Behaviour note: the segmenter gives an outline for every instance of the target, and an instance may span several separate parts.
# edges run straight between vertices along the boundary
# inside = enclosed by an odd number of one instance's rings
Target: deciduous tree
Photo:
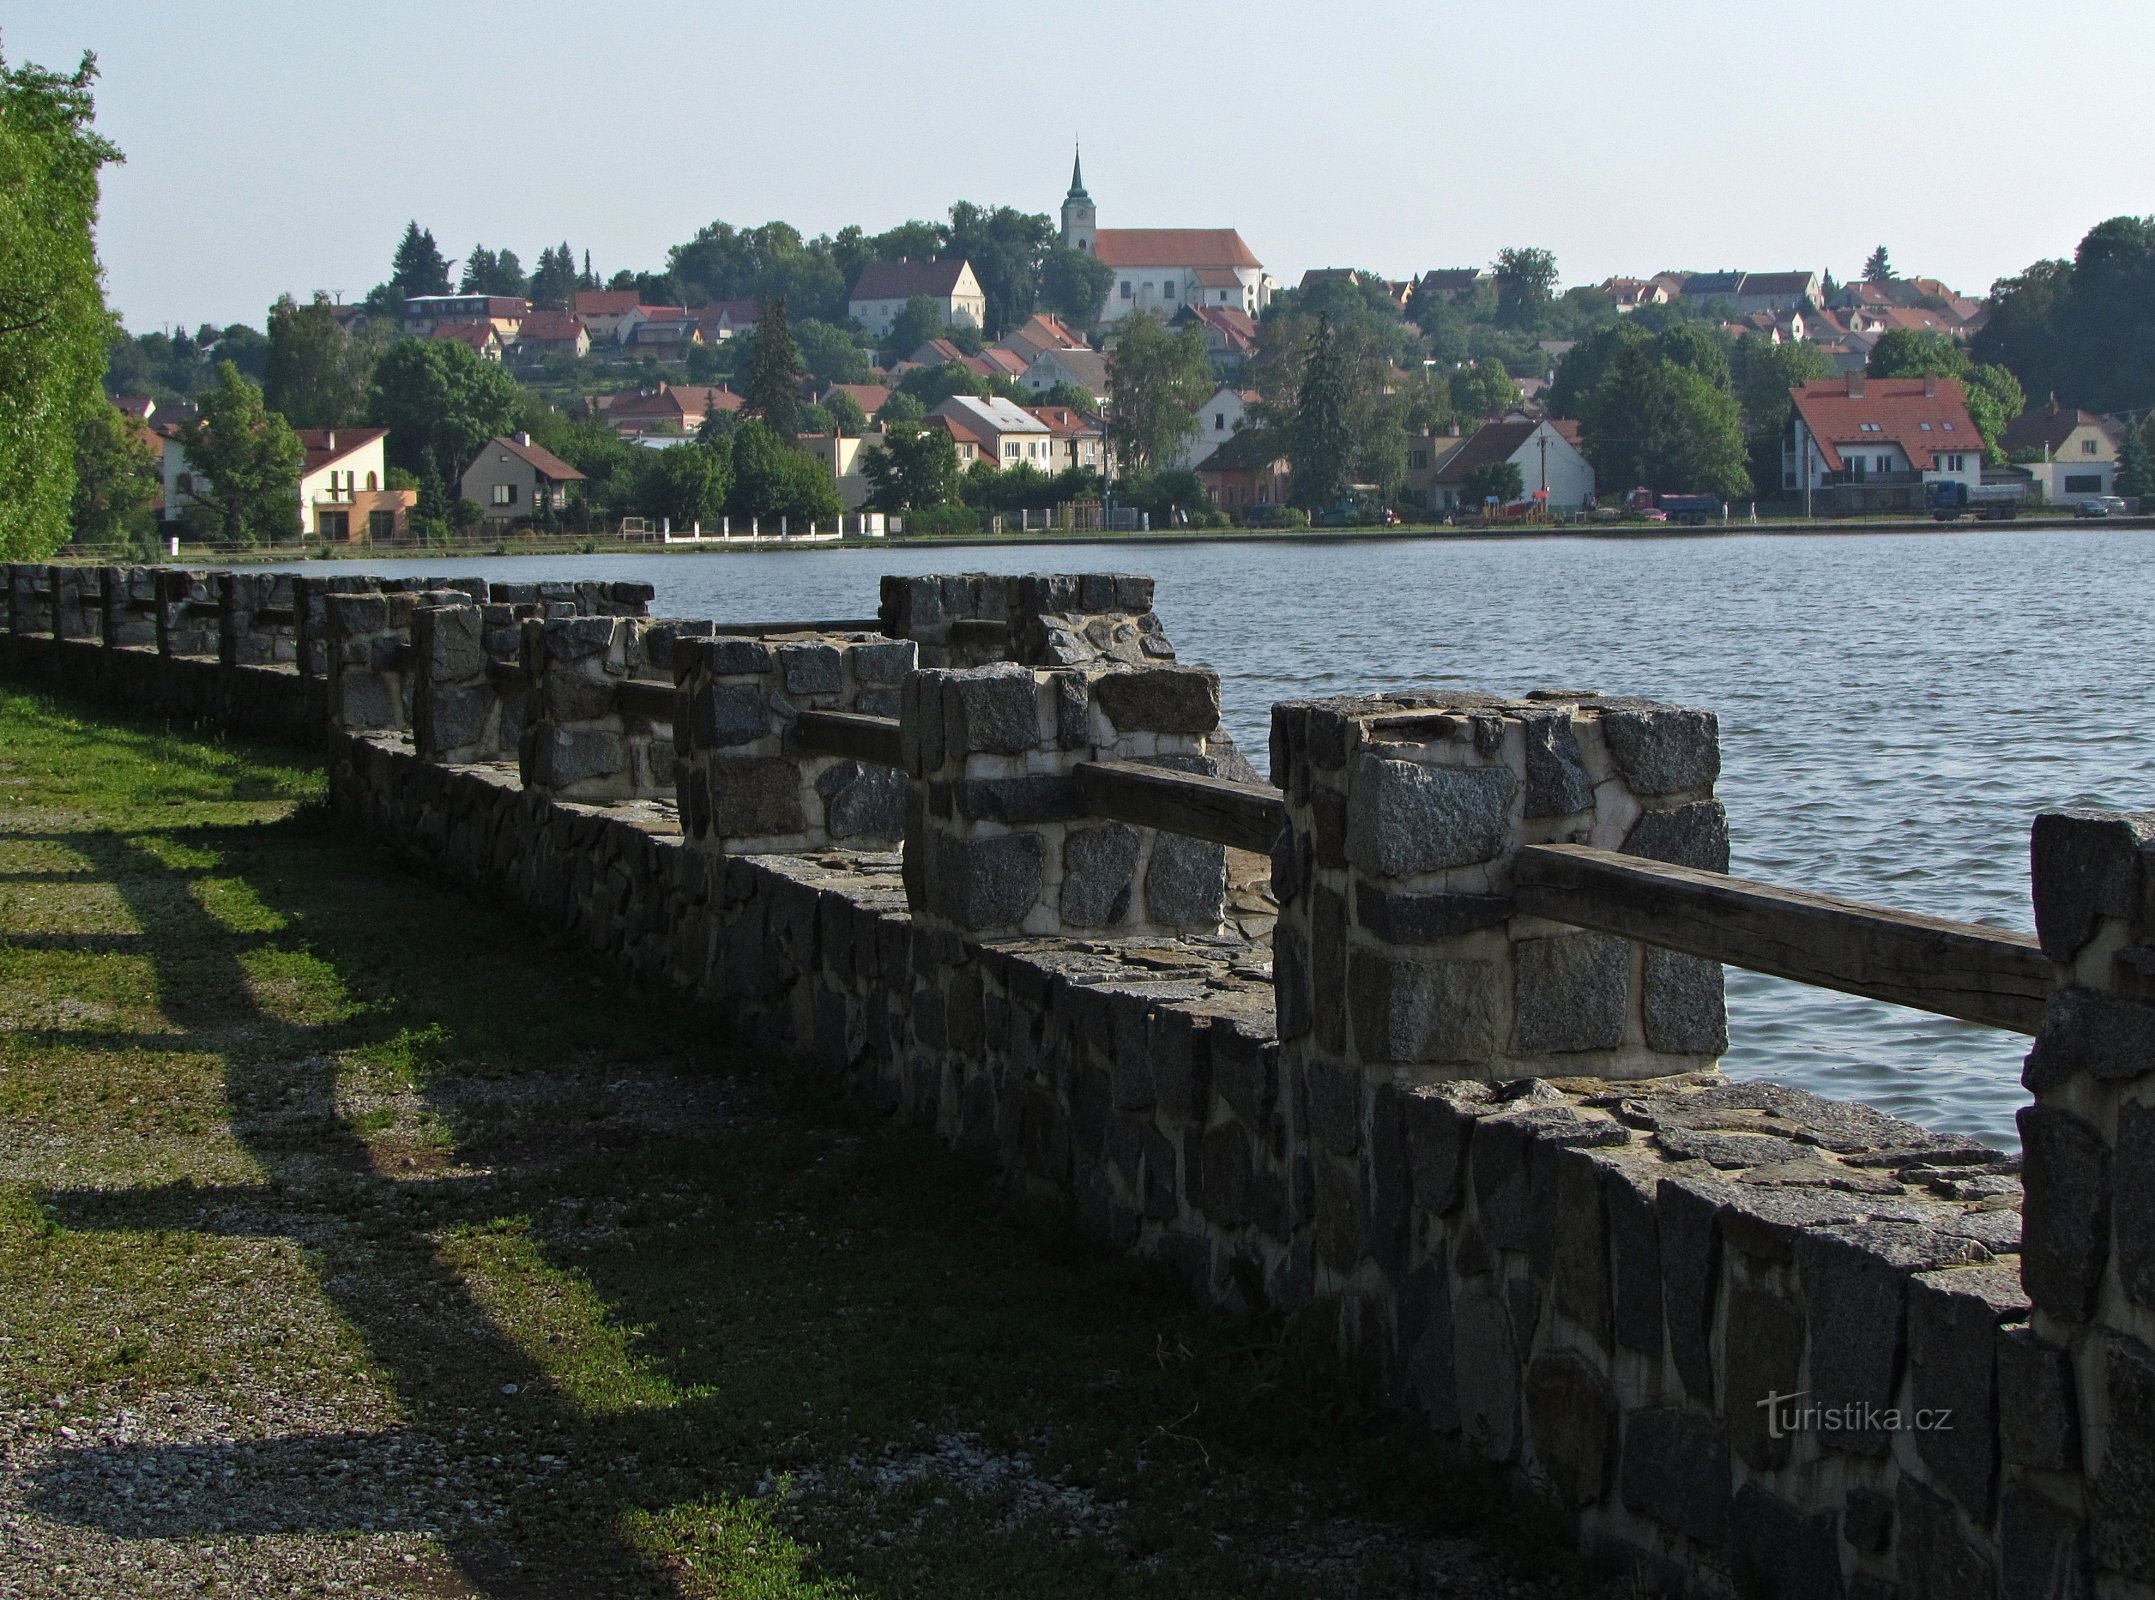
[[[116,544],[150,532],[151,511],[162,489],[161,452],[146,439],[137,424],[110,403],[87,404],[77,430],[74,458],[75,474],[71,520],[75,540],[88,544]]]
[[[727,509],[736,520],[754,517],[770,521],[784,516],[793,531],[804,531],[814,522],[838,516],[842,509],[833,477],[821,461],[797,448],[788,436],[781,436],[762,419],[750,418],[735,430],[731,441],[733,478]]]
[[[1115,271],[1091,253],[1059,246],[1047,252],[1041,268],[1039,301],[1077,330],[1086,330],[1098,322],[1115,282]]]
[[[958,498],[961,475],[955,445],[949,433],[941,428],[903,424],[888,426],[883,445],[864,450],[859,469],[870,486],[869,506],[878,511],[895,512],[947,505]]]
[[[338,321],[328,296],[317,291],[308,305],[299,307],[290,295],[281,297],[268,315],[268,355],[264,379],[265,405],[285,416],[296,428],[336,427],[355,423],[364,413],[367,380],[371,364],[368,352],[354,342]]]
[[[1154,313],[1140,312],[1124,319],[1108,368],[1109,401],[1108,440],[1121,473],[1141,474],[1158,470],[1176,454],[1198,430],[1197,408],[1216,386],[1201,334],[1194,325],[1172,333]]]
[[[177,434],[193,473],[192,495],[211,530],[228,543],[271,543],[296,536],[300,530],[299,472],[305,455],[298,437],[283,417],[265,408],[261,391],[229,362],[219,362],[214,384],[200,394],[200,416],[182,425]]]
[[[1514,326],[1528,324],[1538,319],[1551,303],[1557,278],[1557,262],[1552,252],[1539,248],[1515,247],[1502,250],[1494,264],[1500,320]]]
[[[1649,343],[1623,350],[1581,408],[1582,436],[1601,485],[1608,492],[1620,492],[1623,486],[1643,485],[1659,492],[1707,492],[1734,499],[1750,489],[1740,412],[1734,399],[1701,374],[1658,354]]]
[[[1519,465],[1511,460],[1482,462],[1470,468],[1462,475],[1459,491],[1460,504],[1464,507],[1478,509],[1484,507],[1491,498],[1500,503],[1510,503],[1520,500],[1524,493],[1524,477]]]
[[[387,452],[389,463],[425,474],[429,456],[444,479],[444,491],[451,490],[485,441],[511,430],[520,410],[515,381],[496,363],[486,361],[461,342],[407,340],[397,343],[376,362],[369,391],[368,415],[373,424],[389,429]]]

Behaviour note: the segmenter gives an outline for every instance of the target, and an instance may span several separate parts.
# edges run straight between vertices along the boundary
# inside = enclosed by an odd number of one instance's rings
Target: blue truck
[[[1927,494],[1927,503],[1936,521],[1947,524],[1968,515],[1977,520],[2010,520],[2016,517],[2026,493],[2024,483],[1989,483],[1973,486],[1957,480],[1942,480],[1931,484]]]

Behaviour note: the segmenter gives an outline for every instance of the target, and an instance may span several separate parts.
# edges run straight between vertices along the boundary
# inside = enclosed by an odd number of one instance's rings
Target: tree
[[[1894,328],[1881,334],[1866,363],[1867,376],[1878,378],[1896,378],[1934,376],[1959,377],[1968,371],[1971,364],[1965,352],[1945,334],[1929,330]]]
[[[1972,366],[1962,380],[1964,401],[1984,443],[1986,465],[2002,465],[2006,459],[2002,439],[2007,426],[2027,409],[2027,398],[2017,379],[2006,368],[1992,364]]]
[[[1865,281],[1875,284],[1883,284],[1893,282],[1895,277],[1886,245],[1880,244],[1867,257],[1863,266],[1862,275]]]
[[[305,454],[297,436],[284,418],[264,407],[261,391],[229,362],[219,362],[214,384],[200,395],[200,416],[180,426],[177,436],[193,472],[192,496],[223,539],[230,543],[270,543],[299,534],[299,473]]]
[[[1355,441],[1349,413],[1352,402],[1352,378],[1328,317],[1320,316],[1311,333],[1288,442],[1288,453],[1292,469],[1292,503],[1313,510],[1336,502],[1346,494],[1350,484]]]
[[[1482,419],[1497,416],[1519,403],[1520,389],[1501,362],[1484,360],[1456,370],[1450,377],[1450,396],[1454,411],[1463,418]]]
[[[78,425],[74,454],[74,484],[71,521],[75,541],[85,544],[116,544],[150,532],[150,512],[162,490],[161,453],[134,422],[109,403],[88,404]]]
[[[801,370],[800,355],[787,323],[787,300],[781,296],[760,306],[742,392],[746,411],[759,418],[781,439],[792,440],[798,432],[799,399],[797,385]]]
[[[1492,498],[1501,504],[1519,501],[1525,495],[1523,474],[1517,463],[1508,459],[1482,462],[1468,469],[1462,476],[1458,493],[1461,506],[1476,508],[1484,507]]]
[[[906,359],[925,342],[944,335],[948,321],[943,309],[934,299],[924,296],[912,296],[895,316],[881,346],[899,359]]]
[[[458,288],[458,293],[522,298],[526,291],[526,280],[519,260],[511,250],[490,251],[482,245],[476,245],[464,265]]]
[[[802,363],[820,388],[837,383],[864,383],[869,380],[871,369],[868,357],[853,334],[844,328],[815,319],[803,319],[792,327]]]
[[[0,59],[0,556],[16,560],[41,559],[68,538],[76,486],[76,458],[82,420],[92,407],[105,405],[98,381],[115,328],[103,303],[93,237],[102,166],[121,159],[118,149],[92,131],[95,58],[85,53],[75,73],[64,77],[33,65],[11,69]]]
[[[373,424],[389,429],[388,463],[419,472],[423,483],[430,470],[444,475],[444,488],[455,483],[486,441],[510,431],[520,411],[519,395],[513,379],[496,363],[486,361],[461,342],[404,340],[393,346],[375,363],[366,411]]]
[[[581,285],[574,257],[566,240],[555,246],[542,249],[526,290],[535,308],[565,311],[571,309],[574,294]]]
[[[869,419],[858,401],[842,389],[833,389],[823,403],[832,425],[845,434],[857,436],[866,431]]]
[[[859,469],[871,488],[867,503],[871,509],[892,513],[946,505],[959,498],[960,472],[955,444],[950,434],[942,428],[895,425],[887,427],[884,445],[863,451]]]
[[[2116,487],[2118,494],[2139,497],[2144,511],[2155,499],[2155,452],[2151,452],[2148,438],[2149,424],[2127,427],[2121,447]]]
[[[265,404],[301,428],[337,427],[356,423],[364,411],[369,358],[338,322],[328,296],[318,291],[307,306],[301,307],[288,295],[281,297],[269,313],[268,353],[263,384]]]
[[[1499,320],[1507,325],[1519,326],[1534,322],[1550,304],[1557,277],[1557,263],[1552,252],[1536,248],[1508,248],[1501,251],[1494,265],[1497,287]]]
[[[800,450],[762,419],[753,417],[736,428],[731,441],[733,481],[726,508],[734,518],[775,520],[783,516],[794,530],[804,529],[815,521],[837,517],[842,510],[834,479],[821,461]]]
[[[1557,363],[1545,399],[1550,416],[1576,419],[1585,396],[1591,393],[1609,367],[1624,350],[1653,336],[1633,318],[1627,318],[1576,343]]]
[[[1074,328],[1082,331],[1098,323],[1115,281],[1115,270],[1090,253],[1059,246],[1048,252],[1041,266],[1039,301]]]
[[[1197,408],[1216,386],[1201,333],[1193,324],[1174,334],[1154,313],[1140,312],[1124,319],[1108,368],[1109,402],[1108,441],[1122,472],[1141,475],[1162,468],[1198,430]]]
[[[1635,483],[1660,491],[1711,493],[1734,499],[1750,488],[1740,413],[1734,399],[1701,374],[1656,353],[1650,344],[1637,344],[1622,352],[1581,407],[1582,437],[1601,484],[1612,490]]]
[[[732,454],[729,441],[721,439],[712,444],[692,443],[643,453],[649,457],[637,487],[640,513],[648,518],[668,520],[675,529],[686,529],[703,523],[716,524],[724,511],[733,485]]]
[[[1678,324],[1662,331],[1654,337],[1654,351],[1657,356],[1703,376],[1717,388],[1726,391],[1732,385],[1728,338],[1718,331],[1694,324]]]
[[[986,332],[995,336],[1023,322],[1033,313],[1042,260],[1056,238],[1054,225],[1046,214],[1023,213],[1007,206],[990,209],[962,201],[952,204],[938,255],[946,259],[962,258],[970,262],[986,299]]]
[[[1741,410],[1752,481],[1761,494],[1771,494],[1783,481],[1782,450],[1790,438],[1794,410],[1792,391],[1806,381],[1833,375],[1833,363],[1813,343],[1790,340],[1777,345],[1765,338],[1748,336],[1738,341],[1736,349],[1736,392]]]
[[[444,294],[450,290],[449,266],[430,231],[422,231],[414,219],[409,225],[395,252],[390,284],[399,297]]]

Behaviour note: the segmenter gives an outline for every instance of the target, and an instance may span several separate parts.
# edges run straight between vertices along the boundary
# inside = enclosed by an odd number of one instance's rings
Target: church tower
[[[1081,166],[1081,155],[1074,153],[1072,184],[1061,209],[1061,242],[1065,247],[1095,254],[1096,234],[1096,209],[1083,184]]]

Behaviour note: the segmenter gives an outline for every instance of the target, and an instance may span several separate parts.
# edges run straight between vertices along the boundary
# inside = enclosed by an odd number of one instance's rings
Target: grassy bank
[[[1583,1592],[1551,1520],[1404,1423],[1369,1412],[1334,1372],[1317,1318],[1245,1322],[1198,1310],[1160,1272],[1078,1248],[1061,1219],[1000,1210],[991,1179],[906,1129],[856,1114],[822,1081],[716,1043],[712,1019],[612,980],[517,917],[432,889],[388,853],[328,828],[315,772],[278,753],[86,717],[62,704],[0,690],[0,1592],[16,1595],[347,1593],[528,1596],[1455,1595]]]

